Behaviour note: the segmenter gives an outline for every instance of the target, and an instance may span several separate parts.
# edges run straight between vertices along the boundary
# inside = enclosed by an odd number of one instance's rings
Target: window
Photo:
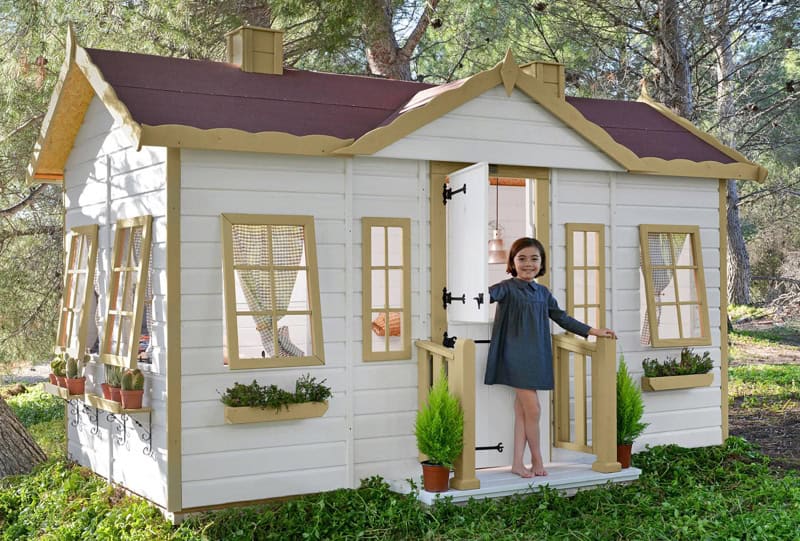
[[[90,326],[94,325],[94,289],[98,228],[97,224],[71,228],[67,241],[67,250],[64,277],[64,286],[59,321],[56,348],[56,352],[66,352],[72,357],[81,359],[91,345],[87,343],[87,337]]]
[[[594,224],[567,223],[566,228],[567,279],[567,312],[577,319],[595,328],[605,328],[605,263],[604,224]]]
[[[410,328],[410,220],[399,218],[362,218],[362,318],[363,356],[364,361],[411,359]]]
[[[321,317],[313,216],[298,216],[223,214],[221,218],[222,234],[225,324],[225,358],[230,369],[244,369],[324,364]]]
[[[640,241],[642,254],[642,272],[644,284],[644,297],[642,304],[647,306],[642,318],[642,342],[658,347],[711,344],[709,327],[708,312],[699,230],[698,226],[640,225]]]
[[[135,368],[139,350],[140,332],[144,310],[145,293],[148,280],[152,237],[152,216],[142,216],[117,221],[109,282],[108,309],[100,351],[102,363]]]

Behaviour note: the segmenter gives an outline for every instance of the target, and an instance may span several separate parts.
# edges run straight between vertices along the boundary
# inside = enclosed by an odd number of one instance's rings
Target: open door
[[[489,323],[488,294],[488,255],[487,251],[488,237],[488,180],[489,170],[488,163],[482,162],[457,171],[448,176],[449,182],[444,189],[447,219],[447,277],[446,290],[443,294],[443,301],[446,305],[448,322],[473,323]]]

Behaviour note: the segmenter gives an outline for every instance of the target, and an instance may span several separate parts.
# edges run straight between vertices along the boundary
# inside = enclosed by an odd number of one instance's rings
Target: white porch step
[[[545,486],[561,491],[568,495],[572,495],[579,490],[605,485],[607,483],[629,483],[638,479],[641,473],[641,469],[630,467],[614,473],[601,473],[593,471],[589,464],[569,463],[551,463],[546,465],[548,476],[524,479],[510,472],[510,467],[481,469],[476,472],[481,485],[479,489],[465,490],[450,490],[440,493],[433,493],[420,489],[418,500],[429,505],[435,503],[438,498],[451,497],[454,503],[465,502],[470,499],[495,498],[534,492]],[[409,494],[411,490],[407,481],[389,481],[391,489],[397,492]]]

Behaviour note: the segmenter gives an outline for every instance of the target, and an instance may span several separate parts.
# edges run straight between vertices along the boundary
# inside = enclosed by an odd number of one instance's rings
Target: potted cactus
[[[105,365],[105,382],[101,384],[104,399],[120,402],[121,400],[120,392],[121,386],[122,369],[120,367],[111,365]]]
[[[52,366],[53,372],[56,378],[58,387],[67,388],[66,379],[66,362],[63,358],[59,358]]]
[[[58,385],[56,377],[57,368],[62,360],[62,356],[59,354],[54,357],[51,361],[50,364],[51,371],[48,375],[50,383],[54,385]]]
[[[69,356],[66,362],[66,384],[69,395],[83,395],[85,391],[85,377],[83,374],[83,363],[77,359]]]
[[[121,400],[123,409],[140,409],[142,406],[142,402],[144,383],[144,374],[138,369],[128,369],[123,373],[121,382],[122,386],[121,395]]]

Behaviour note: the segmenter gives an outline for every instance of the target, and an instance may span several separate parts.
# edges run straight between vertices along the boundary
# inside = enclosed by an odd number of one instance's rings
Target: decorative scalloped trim
[[[684,159],[667,160],[655,157],[640,158],[642,169],[631,169],[630,172],[637,173],[653,174],[675,176],[686,176],[690,177],[753,180],[761,182],[766,178],[766,169],[758,165],[747,162],[730,163],[726,164],[714,161],[697,162]]]
[[[298,136],[282,132],[271,131],[255,133],[229,128],[202,129],[184,125],[171,124],[155,126],[142,125],[141,145],[199,148],[207,149],[263,152],[269,152],[278,154],[331,155],[336,150],[351,144],[355,139],[342,139],[325,135],[314,135]]]

